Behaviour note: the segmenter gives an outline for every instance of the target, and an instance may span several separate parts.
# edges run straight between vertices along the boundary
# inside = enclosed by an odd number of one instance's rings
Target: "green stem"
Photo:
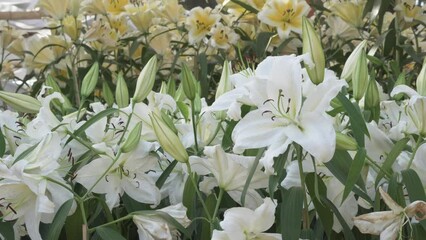
[[[123,141],[125,134],[126,133],[132,118],[135,105],[135,103],[132,99],[132,110],[128,117],[128,119],[122,135],[120,139],[117,144],[120,145],[121,142]]]
[[[423,138],[420,136],[418,136],[418,138],[416,142],[416,144],[414,148],[408,164],[407,169],[410,169],[411,166],[415,156],[418,149],[422,143],[423,142]]]
[[[194,100],[192,100],[191,103],[191,109],[192,123],[194,135],[194,139],[195,145],[196,155],[198,155],[199,151],[197,135],[196,117],[194,112],[195,110],[194,104]]]
[[[93,185],[93,186],[89,188],[85,194],[84,194],[82,198],[84,201],[87,196],[93,189],[107,174],[114,165],[119,158],[121,154],[121,150],[119,149],[115,157],[112,162],[108,167],[105,172],[101,175]]]
[[[220,204],[221,203],[225,190],[224,192],[223,188],[220,188],[219,193],[216,204],[215,208],[212,218],[213,221],[216,218]]]
[[[96,231],[97,228],[105,227],[113,224],[118,223],[125,220],[130,219],[134,216],[130,215],[126,215],[128,216],[123,217],[107,223],[97,226],[93,228],[89,229],[88,230],[89,233]]]
[[[304,199],[303,218],[303,229],[309,229],[310,224],[309,221],[309,217],[308,200],[306,190],[305,181],[305,177],[302,164],[302,149],[300,145],[295,144],[296,153],[297,157],[298,164],[300,177],[302,190],[304,194]]]
[[[86,213],[84,207],[84,201],[82,200],[77,200],[81,212],[82,218],[84,225],[83,227],[88,228],[87,218],[86,217]],[[87,239],[87,236],[82,236],[82,239]],[[85,232],[86,231],[83,231],[83,235]]]
[[[199,191],[197,183],[195,182],[194,175],[192,173],[191,167],[189,163],[190,162],[186,162],[187,167],[188,171],[189,177],[190,178],[194,188],[195,188],[196,193],[198,197],[199,198],[206,215],[209,220],[210,222],[212,218],[205,203],[203,199],[200,191]]]

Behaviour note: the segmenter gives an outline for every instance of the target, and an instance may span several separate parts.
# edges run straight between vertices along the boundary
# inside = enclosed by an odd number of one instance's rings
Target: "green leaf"
[[[198,182],[198,176],[196,175],[194,176],[188,176],[187,180],[184,187],[182,203],[188,209],[187,212],[187,216],[191,219],[192,219],[197,216],[196,215],[196,208],[197,198],[196,191],[192,183],[190,178],[193,177],[195,178],[195,182]]]
[[[224,135],[222,139],[222,146],[225,150],[231,147],[233,143],[232,138],[231,138],[233,130],[238,122],[236,121],[231,120],[227,125],[225,131]]]
[[[60,207],[48,229],[47,236],[45,239],[50,240],[55,240],[59,239],[60,234],[67,218],[74,201],[74,199],[71,199],[67,201]]]
[[[67,145],[74,137],[78,137],[85,132],[85,130],[95,123],[103,118],[108,116],[119,111],[119,109],[110,108],[100,112],[92,117],[76,130],[74,132],[72,137],[71,135],[67,141],[66,141],[65,145]]]
[[[293,239],[298,240],[301,230],[301,223],[303,206],[304,198],[304,193],[301,187],[293,187],[288,190],[281,190],[282,198],[281,208],[280,215],[280,220],[282,235],[282,239],[288,239],[292,240]]]
[[[334,155],[331,161],[325,163],[325,165],[330,171],[341,183],[345,185],[347,177],[349,174],[349,167],[352,163],[352,159],[348,152],[341,150],[336,150]],[[365,185],[361,178],[355,184],[359,186],[354,186],[353,190],[355,194],[359,195],[361,197],[367,201],[371,204],[373,204],[373,202],[369,196],[365,193]],[[362,190],[359,188],[360,186]]]
[[[201,224],[201,230],[200,239],[210,239],[212,233],[210,227],[211,227],[210,223],[206,221],[202,221]],[[214,194],[210,194],[206,199],[205,203],[210,215],[212,216],[214,212],[215,207],[217,200],[215,195]],[[212,220],[213,221],[218,224],[217,218]],[[203,212],[203,217],[207,218],[207,217],[204,211]]]
[[[5,239],[15,239],[14,235],[14,231],[13,226],[14,225],[16,221],[0,221],[0,233],[4,238]]]
[[[399,181],[398,177],[399,179],[398,174],[395,173],[389,181],[388,183],[388,187],[387,192],[392,199],[401,206],[405,207],[406,206],[404,194],[403,190],[403,186]]]
[[[157,180],[156,182],[156,186],[160,189],[161,189],[168,177],[173,170],[175,166],[176,166],[178,161],[176,160],[173,161],[173,162],[169,164],[169,165],[163,172]]]
[[[369,136],[368,130],[366,126],[365,121],[360,111],[359,112],[359,107],[355,107],[355,105],[340,92],[337,96],[337,97],[342,104],[348,115],[350,119],[350,122],[353,135],[357,142],[360,147],[365,147],[365,143],[364,136],[365,135]]]
[[[377,176],[375,182],[376,187],[384,176],[386,172],[390,175],[393,175],[392,166],[397,158],[406,146],[409,140],[409,138],[403,138],[396,143],[389,154],[388,154],[386,159],[383,164],[378,175]]]
[[[6,142],[3,134],[1,128],[0,131],[0,157],[3,157],[4,153],[5,155],[6,147]]]
[[[253,7],[252,6],[248,4],[243,1],[237,0],[232,0],[230,1],[239,5],[248,11],[252,13],[253,13],[257,14],[258,12],[258,10]]]
[[[189,108],[185,103],[181,101],[177,101],[176,103],[179,109],[183,116],[184,116],[185,120],[188,120],[190,116],[190,113]]]
[[[210,85],[209,80],[207,76],[208,72],[207,67],[207,56],[203,53],[198,56],[198,61],[200,66],[200,70],[198,78],[200,83],[201,91],[201,97],[203,97],[207,99],[208,97],[210,87],[208,86]]]
[[[418,200],[426,201],[426,197],[422,182],[421,181],[417,173],[412,169],[409,169],[402,171],[403,183],[405,184],[408,194],[409,198],[411,202]]]
[[[337,218],[341,225],[343,229],[343,233],[346,240],[355,240],[355,238],[351,230],[341,214],[340,213],[339,211],[332,202],[328,199],[324,197],[321,197],[322,202],[332,210],[334,214]]]
[[[260,58],[262,58],[265,54],[267,48],[269,44],[271,37],[275,34],[271,32],[262,32],[257,35],[257,36],[255,48],[256,56]]]
[[[126,240],[121,234],[111,228],[107,227],[98,227],[100,228],[96,228],[96,233],[102,238],[100,239],[107,240]]]
[[[326,234],[329,238],[332,230],[333,222],[333,214],[330,208],[326,207],[321,201],[321,197],[326,198],[327,192],[326,186],[320,177],[314,173],[308,173],[305,178],[306,187],[310,195],[316,211],[323,226]],[[319,193],[318,194],[313,193]]]
[[[248,188],[256,170],[258,166],[260,158],[261,158],[265,150],[265,148],[260,148],[262,149],[259,149],[256,157],[251,168],[242,192],[241,199],[241,205],[244,206],[245,206],[245,199]]]
[[[82,219],[83,219],[80,207],[81,206],[77,205],[77,208],[74,214],[70,216],[66,219],[65,227],[67,238],[68,239],[82,239],[82,225],[84,224]]]
[[[352,190],[355,184],[360,178],[362,169],[363,169],[366,157],[366,152],[365,148],[360,148],[357,152],[351,165],[348,174],[348,176],[346,180],[344,191],[342,199],[342,203],[344,202],[349,194]]]

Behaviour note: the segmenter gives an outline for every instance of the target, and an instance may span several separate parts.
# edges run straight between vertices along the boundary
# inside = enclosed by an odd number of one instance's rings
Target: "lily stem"
[[[210,222],[212,219],[212,218],[205,203],[203,199],[200,191],[199,191],[197,183],[195,181],[194,176],[192,172],[191,167],[189,163],[190,162],[186,162],[187,167],[188,171],[189,177],[190,178],[197,195],[200,200],[201,203],[204,211],[206,215]]]
[[[304,199],[303,218],[303,229],[309,229],[310,224],[309,221],[309,217],[308,202],[306,190],[305,181],[305,176],[303,171],[302,160],[302,149],[300,145],[296,144],[295,145],[296,153],[298,164],[300,177],[302,190],[304,194]]]

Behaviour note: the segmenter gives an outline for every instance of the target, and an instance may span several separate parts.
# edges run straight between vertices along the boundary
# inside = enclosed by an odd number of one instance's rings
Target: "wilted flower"
[[[426,219],[426,203],[423,201],[417,201],[410,203],[407,207],[403,208],[396,203],[380,186],[379,191],[386,205],[391,209],[388,211],[374,212],[366,214],[361,215],[354,218],[354,224],[362,233],[366,233],[376,235],[380,235],[380,239],[387,239],[392,240],[396,239],[400,233],[402,227],[407,219],[414,217],[418,220]]]
[[[184,227],[189,226],[190,222],[186,215],[187,208],[181,203],[174,205],[170,206],[157,210],[156,209],[157,213],[146,213],[142,212],[133,215],[133,221],[136,225],[138,229],[139,239],[142,240],[169,240],[176,239],[176,236],[179,234],[175,227],[171,223],[167,221],[167,218],[161,217],[165,214],[169,214],[168,215],[173,218],[180,224]]]

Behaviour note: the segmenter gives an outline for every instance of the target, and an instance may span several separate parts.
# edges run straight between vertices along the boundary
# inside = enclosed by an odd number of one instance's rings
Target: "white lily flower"
[[[50,223],[61,205],[68,200],[73,198],[73,194],[61,186],[49,182],[41,175],[25,173],[26,167],[30,164],[25,160],[20,160],[9,169],[4,169],[6,165],[0,165],[0,195],[0,212],[5,221],[17,220],[14,226],[18,226],[25,224],[28,234],[32,240],[42,240],[39,230],[39,226],[40,222]],[[56,181],[66,185],[66,183],[58,176],[54,174],[48,176]]]
[[[220,145],[205,147],[204,153],[207,157],[207,159],[194,156],[191,156],[189,161],[193,170],[202,175],[206,175],[211,173],[214,177],[205,177],[203,181],[200,183],[200,187],[203,192],[209,193],[216,186],[218,186],[225,191],[237,202],[241,204],[241,196],[246,180],[253,165],[255,158],[225,153],[225,152]],[[266,188],[268,183],[268,177],[265,173],[261,171],[261,165],[259,165],[256,170],[251,181],[246,197],[246,206],[253,209],[260,205],[262,201],[261,196],[254,189]]]
[[[302,86],[302,82],[308,77],[300,65],[301,57],[291,56],[281,56],[279,57],[269,57],[259,64],[254,81],[250,86],[250,97],[258,108],[248,113],[237,125],[231,135],[234,142],[234,152],[241,153],[246,149],[268,147],[262,160],[267,171],[273,172],[273,158],[284,152],[292,142],[298,143],[319,162],[329,161],[333,156],[335,148],[335,133],[332,119],[326,112],[330,107],[330,102],[346,84],[343,80],[338,80],[332,72],[326,71],[324,82],[314,86],[309,79]]]
[[[282,239],[281,234],[271,233],[262,233],[266,231],[274,224],[275,220],[274,216],[276,205],[271,198],[265,198],[263,204],[254,210],[246,208],[240,207],[231,208],[225,211],[224,216],[224,220],[219,223],[223,231],[215,230],[213,232],[212,240],[239,240],[254,239],[265,240]]]
[[[132,216],[134,222],[138,228],[139,240],[168,240],[177,239],[178,233],[175,228],[159,215],[151,214],[136,214]],[[183,226],[185,227],[189,226],[190,222],[186,215],[187,208],[181,203],[175,205],[169,206],[155,211],[163,212],[166,213],[172,217]]]
[[[354,218],[354,222],[355,226],[359,229],[361,233],[366,233],[376,235],[380,235],[380,240],[393,240],[398,238],[401,229],[405,222],[407,218],[415,217],[418,221],[426,219],[426,203],[423,201],[417,201],[410,203],[407,207],[403,208],[396,203],[380,186],[379,191],[383,199],[386,204],[390,209],[389,211],[385,211],[375,212],[370,213],[361,215]]]
[[[110,209],[118,205],[121,196],[125,192],[136,201],[156,205],[160,202],[160,191],[155,185],[155,181],[146,173],[155,168],[157,161],[156,157],[150,155],[150,152],[158,148],[157,144],[140,141],[136,149],[128,153],[122,153],[112,167],[108,171],[108,167],[113,163],[114,152],[103,143],[93,146],[106,154],[87,164],[77,171],[75,181],[78,182],[88,189],[93,187],[92,191],[96,193],[105,194],[106,202]],[[97,180],[107,171],[106,175],[96,184]]]

